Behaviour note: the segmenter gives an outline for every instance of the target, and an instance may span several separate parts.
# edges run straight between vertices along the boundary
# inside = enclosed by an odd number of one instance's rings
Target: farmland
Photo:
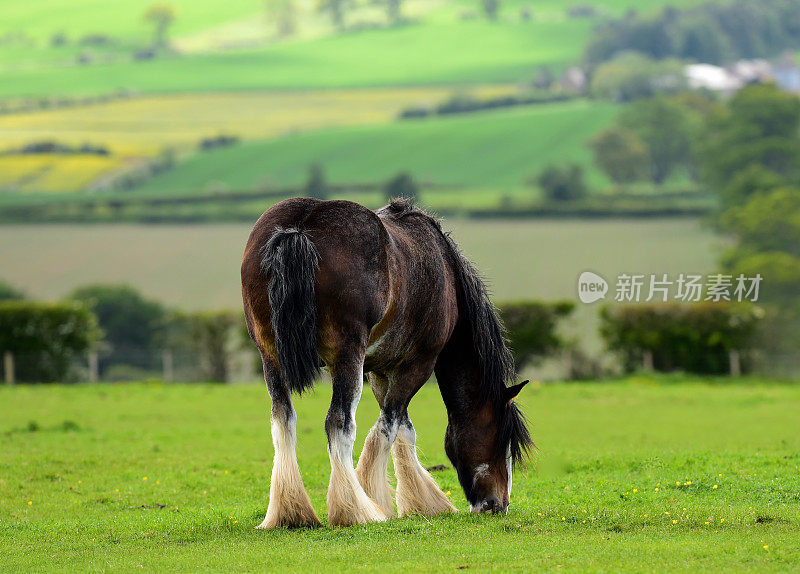
[[[435,477],[460,510],[458,515],[428,519],[414,517],[352,528],[265,532],[254,530],[266,510],[271,449],[267,422],[268,402],[263,385],[188,386],[148,384],[1,388],[0,393],[0,456],[1,570],[127,570],[348,571],[366,569],[388,572],[437,571],[454,569],[528,571],[532,568],[592,570],[669,571],[788,571],[800,560],[798,471],[800,388],[752,380],[741,382],[636,377],[613,383],[529,386],[517,400],[531,421],[537,445],[536,468],[516,473],[508,516],[471,516],[442,446],[446,416],[436,387],[426,385],[411,404],[423,465],[447,464]],[[323,520],[329,467],[322,422],[330,399],[330,387],[322,384],[298,402],[299,463],[311,500]],[[368,390],[359,409],[357,452],[378,411]]]
[[[303,135],[285,137],[197,156],[174,169],[147,182],[142,190],[175,191],[206,188],[212,182],[234,189],[251,189],[266,178],[278,185],[297,185],[305,180],[309,163],[324,164],[331,182],[366,182],[386,180],[399,171],[409,171],[422,181],[474,187],[519,188],[548,163],[573,161],[591,167],[591,154],[585,143],[592,135],[612,122],[617,112],[616,105],[574,101],[451,118],[398,122],[387,125],[338,129]],[[593,172],[595,184],[603,181],[599,172]]]
[[[238,277],[242,251],[252,225],[248,224],[220,224],[196,226],[174,225],[103,225],[77,226],[49,225],[16,225],[0,227],[0,267],[3,279],[26,290],[31,296],[51,299],[61,297],[77,286],[95,282],[131,284],[157,300],[186,309],[237,308],[241,305]],[[576,278],[582,270],[592,269],[610,278],[623,271],[649,273],[710,272],[714,267],[721,243],[695,219],[570,221],[478,221],[459,219],[446,221],[444,227],[453,230],[454,237],[490,281],[496,300],[573,298]]]
[[[31,142],[53,140],[63,144],[80,145],[86,142],[107,147],[112,155],[106,158],[72,158],[55,155],[41,155],[31,158],[14,155],[0,156],[0,187],[23,191],[59,192],[81,190],[102,174],[126,161],[133,161],[154,155],[168,147],[182,154],[194,151],[201,138],[226,134],[249,140],[301,133],[317,129],[346,125],[383,124],[392,121],[404,107],[438,103],[451,95],[449,88],[390,89],[339,90],[295,93],[277,92],[189,94],[137,98],[87,106],[80,106],[26,114],[0,116],[0,150],[14,149]],[[469,91],[477,97],[490,97],[512,92],[511,86],[477,87]],[[69,164],[80,164],[83,159],[84,168],[70,170]]]
[[[47,194],[57,194],[61,203],[79,198],[69,194],[108,189],[133,177],[136,189],[152,196],[296,185],[304,180],[309,162],[322,161],[334,184],[368,183],[377,185],[400,170],[413,170],[417,179],[438,185],[458,185],[463,195],[429,195],[426,202],[436,208],[495,208],[501,203],[524,203],[523,183],[546,164],[575,161],[587,168],[591,162],[584,141],[611,122],[617,110],[609,103],[583,101],[518,110],[420,122],[392,122],[400,110],[419,105],[431,107],[461,92],[480,98],[524,91],[543,64],[555,74],[578,62],[597,18],[624,13],[629,8],[656,12],[666,1],[608,0],[598,5],[593,19],[569,16],[570,1],[553,0],[530,7],[519,1],[504,4],[497,21],[486,21],[473,3],[409,0],[403,8],[407,21],[388,27],[381,6],[354,6],[345,31],[338,31],[311,0],[296,0],[298,28],[290,38],[277,38],[261,1],[237,0],[223,5],[205,0],[171,2],[177,16],[169,31],[172,49],[147,60],[133,57],[151,42],[152,26],[143,20],[145,3],[128,0],[109,6],[90,0],[51,5],[37,0],[4,7],[0,27],[0,109],[0,153],[40,142],[101,145],[110,155],[94,157],[42,153],[31,159],[14,153],[0,155],[0,199],[4,206],[25,206],[50,202]],[[230,134],[248,143],[207,155],[195,152],[199,139]],[[177,169],[148,182],[151,166],[166,150],[177,162]],[[231,218],[231,211],[198,207],[204,218]],[[607,187],[607,180],[592,168],[587,176],[592,187]],[[373,205],[375,198],[347,195]]]

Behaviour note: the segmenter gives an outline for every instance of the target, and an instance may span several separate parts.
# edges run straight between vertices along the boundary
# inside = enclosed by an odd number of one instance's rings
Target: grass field
[[[7,69],[2,74],[0,97],[110,93],[122,88],[145,93],[200,91],[236,91],[266,89],[297,89],[455,84],[463,85],[518,81],[533,76],[539,65],[550,64],[560,68],[579,57],[591,23],[581,20],[556,23],[493,23],[475,20],[441,25],[414,25],[385,30],[369,30],[255,50],[191,55],[140,62],[121,60],[108,64],[46,68]]]
[[[271,448],[267,423],[268,401],[263,386],[165,386],[154,384],[1,388],[0,393],[0,514],[0,569],[7,571],[195,570],[321,572],[362,570],[388,572],[469,570],[529,571],[533,569],[591,571],[791,571],[800,566],[800,476],[798,472],[800,387],[751,381],[706,383],[638,378],[615,383],[529,386],[518,399],[531,422],[538,449],[535,469],[516,473],[508,516],[471,516],[442,446],[446,414],[436,387],[427,385],[410,405],[424,465],[447,464],[448,469],[434,474],[461,512],[451,517],[394,519],[387,523],[338,529],[255,531],[267,507]],[[299,463],[313,504],[324,521],[328,466],[323,425],[331,388],[322,385],[298,402]],[[358,416],[358,449],[377,414],[375,402],[366,390]]]
[[[77,286],[97,282],[130,284],[159,301],[185,309],[240,308],[239,265],[251,224],[220,224],[197,226],[175,225],[16,225],[0,226],[0,278],[26,290],[32,297],[52,299],[62,297]],[[610,279],[622,272],[654,273],[709,272],[715,268],[722,242],[695,219],[635,220],[555,220],[483,221],[456,219],[443,223],[490,282],[496,300],[573,298],[578,274],[589,268]]]
[[[142,191],[179,191],[205,189],[212,184],[238,189],[253,188],[266,179],[280,185],[303,183],[306,178],[309,164],[317,162],[326,167],[328,178],[334,182],[370,182],[386,180],[398,172],[407,170],[423,181],[473,187],[518,188],[549,163],[577,162],[591,169],[591,152],[585,144],[590,137],[611,123],[619,110],[615,105],[581,100],[437,119],[397,122],[385,125],[335,129],[259,142],[195,156],[173,169],[146,182]],[[592,168],[589,181],[595,185],[603,181],[602,175]]]

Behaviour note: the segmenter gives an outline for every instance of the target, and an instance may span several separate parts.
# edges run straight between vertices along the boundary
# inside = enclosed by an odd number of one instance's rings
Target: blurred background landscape
[[[34,0],[3,6],[0,21],[0,274],[6,315],[4,374],[17,380],[138,379],[147,377],[236,380],[258,378],[241,325],[238,271],[242,248],[253,222],[268,206],[293,195],[349,199],[376,209],[393,196],[408,196],[440,217],[489,280],[509,328],[519,365],[541,378],[594,378],[638,368],[720,374],[754,371],[785,377],[797,376],[800,257],[800,1],[607,0],[589,3],[572,0],[190,0],[118,2]],[[764,276],[757,307],[734,304],[613,305],[613,283],[620,273],[686,275]],[[68,314],[86,310],[78,340],[67,345],[45,327],[48,305]],[[587,306],[577,302],[577,277],[584,270],[596,271],[612,284],[605,302]]]
[[[692,571],[798,571],[800,565],[800,338],[800,0],[4,0],[0,7],[0,571],[179,570],[345,572],[533,571]],[[480,517],[469,512],[442,442],[448,418],[436,385],[424,385],[410,405],[420,460],[461,513],[433,518],[418,516],[345,528],[257,531],[267,505],[270,463],[269,402],[255,350],[244,328],[238,269],[252,224],[272,204],[293,196],[350,199],[375,209],[402,195],[438,216],[486,279],[505,324],[519,375],[532,381],[516,399],[537,442],[530,467],[515,469],[510,514]],[[321,381],[296,404],[298,461],[310,499],[324,524],[330,467],[323,421],[332,399],[331,385]],[[367,390],[358,408],[356,452],[379,413]],[[595,296],[604,279],[608,287],[602,300],[582,304],[580,296]],[[690,276],[702,290],[688,296]]]

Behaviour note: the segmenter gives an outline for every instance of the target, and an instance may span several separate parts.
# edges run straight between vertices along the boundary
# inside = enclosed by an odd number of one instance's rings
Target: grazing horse
[[[347,525],[387,520],[395,512],[387,476],[388,456],[392,455],[397,478],[396,495],[397,513],[432,515],[456,510],[416,457],[416,433],[407,410],[410,400],[434,372],[449,416],[444,446],[473,512],[506,512],[509,505],[513,464],[523,457],[532,443],[522,416],[513,400],[525,383],[506,387],[516,375],[499,320],[478,274],[436,220],[403,199],[374,212],[354,202],[293,198],[271,207],[257,222],[246,245],[241,270],[244,309],[248,330],[261,354],[265,379],[272,400],[271,426],[274,454],[268,510],[260,529],[320,525],[303,485],[296,457],[296,416],[291,393],[310,389],[324,361],[332,376],[332,400],[325,422],[331,470],[327,499],[330,525]],[[366,372],[381,413],[368,435],[356,469],[352,462],[356,433],[355,416]]]

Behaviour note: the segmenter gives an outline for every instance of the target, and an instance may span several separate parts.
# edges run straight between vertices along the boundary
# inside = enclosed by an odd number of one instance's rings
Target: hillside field
[[[436,386],[426,385],[411,404],[423,465],[446,464],[434,477],[459,509],[458,515],[432,518],[410,517],[379,524],[334,529],[255,531],[267,508],[271,454],[267,394],[262,385],[168,385],[150,384],[0,387],[0,516],[0,570],[13,571],[186,570],[348,572],[359,570],[440,572],[459,569],[525,572],[534,569],[596,571],[731,571],[791,571],[800,561],[800,509],[798,472],[800,387],[749,380],[741,382],[637,377],[613,383],[528,386],[517,401],[529,418],[538,447],[534,469],[516,472],[508,516],[472,516],[442,446],[446,415]],[[295,401],[298,411],[299,463],[312,503],[324,522],[329,467],[323,425],[331,388],[319,383],[313,392]],[[358,414],[357,454],[377,414],[376,403],[366,388]]]
[[[479,188],[519,188],[548,164],[578,162],[590,171],[590,183],[598,185],[606,181],[601,172],[592,168],[591,153],[585,142],[593,135],[612,123],[619,107],[606,103],[577,100],[563,103],[539,105],[460,116],[396,122],[384,125],[334,129],[258,142],[194,156],[173,169],[147,181],[141,190],[167,192],[206,189],[211,185],[236,189],[251,189],[266,180],[276,185],[297,185],[305,181],[309,164],[318,163],[326,167],[326,176],[333,182],[371,182],[387,180],[400,171],[410,171],[419,181]]]
[[[240,0],[219,4],[209,0],[169,2],[176,17],[168,32],[170,49],[142,58],[152,41],[153,25],[143,18],[150,2],[123,0],[111,6],[94,0],[56,1],[34,0],[4,7],[0,27],[0,202],[23,209],[58,193],[62,202],[73,200],[69,193],[138,187],[166,151],[177,156],[179,168],[143,185],[142,191],[166,195],[293,185],[303,181],[310,161],[328,162],[334,183],[378,183],[404,169],[429,183],[469,187],[468,198],[432,197],[429,205],[451,209],[495,207],[517,202],[522,184],[545,164],[574,161],[591,166],[585,140],[612,122],[612,104],[580,102],[532,110],[517,110],[411,123],[390,123],[402,108],[436,105],[465,91],[478,98],[526,90],[543,65],[557,77],[566,67],[580,64],[584,48],[598,22],[631,9],[654,13],[665,5],[692,6],[700,0],[604,0],[587,16],[570,15],[574,2],[553,0],[530,5],[521,0],[503,2],[497,21],[488,21],[474,1],[409,0],[402,5],[406,20],[389,27],[382,5],[353,5],[344,31],[336,29],[314,0],[296,0],[296,33],[286,38],[276,36],[275,20],[261,0]],[[48,142],[76,147],[87,143],[107,148],[109,156],[41,154],[31,158],[12,153],[25,145]],[[208,155],[195,153],[198,140],[222,134],[238,136],[250,144]],[[223,219],[231,213],[196,205],[195,215]],[[608,187],[608,181],[595,169],[589,169],[590,185]],[[17,214],[5,220],[25,220]]]
[[[263,139],[302,133],[334,126],[354,126],[368,124],[383,124],[393,121],[402,109],[413,106],[437,104],[454,94],[449,87],[393,88],[298,92],[250,92],[170,95],[140,97],[93,105],[62,108],[33,113],[0,115],[0,152],[16,149],[32,142],[52,141],[73,146],[89,143],[107,148],[112,153],[109,157],[44,154],[32,156],[0,155],[0,188],[16,192],[59,192],[83,190],[103,175],[131,162],[139,161],[167,149],[174,149],[180,156],[195,151],[201,139],[225,134],[248,140]],[[493,97],[515,92],[514,86],[476,86],[468,91],[475,97]],[[208,154],[200,154],[197,159],[202,161]]]

